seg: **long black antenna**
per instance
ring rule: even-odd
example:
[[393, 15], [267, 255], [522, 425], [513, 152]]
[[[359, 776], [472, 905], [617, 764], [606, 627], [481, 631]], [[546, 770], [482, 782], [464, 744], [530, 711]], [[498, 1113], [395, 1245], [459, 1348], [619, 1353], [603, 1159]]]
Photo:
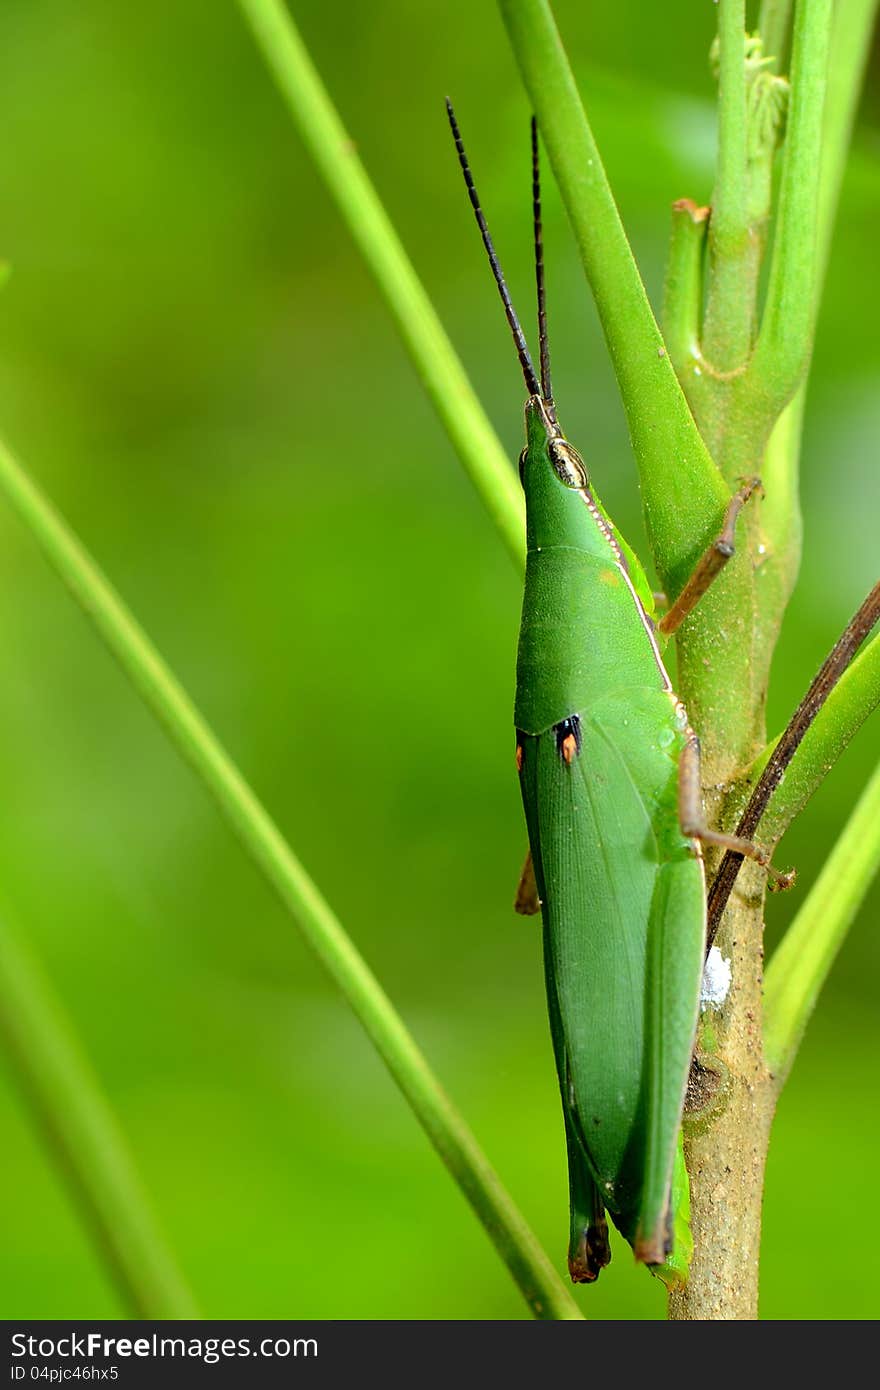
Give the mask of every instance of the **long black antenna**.
[[542, 395], [551, 418], [555, 421], [555, 408], [552, 391], [546, 305], [542, 231], [538, 129], [534, 114], [531, 120], [532, 177], [534, 246], [539, 335], [540, 369]]
[[521, 326], [515, 311], [479, 200], [451, 101], [447, 97], [446, 102], [447, 112], [465, 182], [482, 238], [504, 306], [507, 319], [514, 339], [529, 396], [541, 396], [541, 389]]

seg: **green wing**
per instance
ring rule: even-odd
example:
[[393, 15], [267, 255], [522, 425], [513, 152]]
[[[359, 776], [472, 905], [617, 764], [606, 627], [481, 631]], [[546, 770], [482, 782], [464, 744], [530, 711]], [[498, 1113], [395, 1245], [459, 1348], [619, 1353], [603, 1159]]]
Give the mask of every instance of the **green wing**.
[[560, 1013], [555, 978], [545, 924], [544, 933], [544, 953], [546, 986], [554, 1054], [559, 1080], [565, 1128], [569, 1182], [570, 1231], [568, 1257], [569, 1273], [574, 1283], [593, 1283], [611, 1258], [604, 1204], [578, 1137], [571, 1101], [571, 1074]]
[[705, 921], [702, 867], [677, 825], [677, 769], [685, 725], [667, 691], [629, 690], [580, 712], [580, 751], [570, 762], [560, 755], [555, 731], [522, 739], [522, 789], [544, 916], [550, 1015], [562, 1037], [555, 1050], [568, 1127], [573, 1128], [601, 1197], [641, 1259], [660, 1264], [666, 1255], [668, 1204], [681, 1111], [695, 1029]]

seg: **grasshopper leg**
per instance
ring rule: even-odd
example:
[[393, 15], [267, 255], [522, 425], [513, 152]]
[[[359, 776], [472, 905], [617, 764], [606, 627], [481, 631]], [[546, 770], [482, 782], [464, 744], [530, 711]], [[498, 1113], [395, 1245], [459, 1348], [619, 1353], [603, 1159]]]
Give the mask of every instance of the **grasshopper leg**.
[[541, 909], [541, 903], [538, 891], [531, 851], [529, 850], [526, 855], [518, 884], [514, 901], [514, 911], [521, 915], [533, 916], [539, 913]]
[[[758, 826], [772, 796], [808, 730], [870, 632], [880, 620], [880, 581], [874, 586], [830, 652], [770, 755], [741, 818], [738, 830], [750, 835]], [[723, 858], [708, 898], [708, 943], [712, 943], [737, 876], [741, 862], [734, 851]]]
[[776, 887], [783, 888], [790, 887], [794, 880], [793, 872], [784, 873], [777, 870], [770, 863], [771, 851], [754, 841], [712, 829], [706, 825], [702, 802], [700, 767], [700, 744], [697, 736], [691, 729], [680, 758], [678, 796], [679, 820], [683, 834], [706, 844], [712, 844], [747, 857], [764, 867]]
[[740, 512], [754, 492], [760, 489], [760, 478], [754, 477], [744, 481], [740, 488], [729, 501], [720, 533], [702, 555], [678, 597], [657, 625], [660, 632], [667, 636], [675, 632], [687, 616], [692, 612], [714, 580], [735, 552], [735, 527]]

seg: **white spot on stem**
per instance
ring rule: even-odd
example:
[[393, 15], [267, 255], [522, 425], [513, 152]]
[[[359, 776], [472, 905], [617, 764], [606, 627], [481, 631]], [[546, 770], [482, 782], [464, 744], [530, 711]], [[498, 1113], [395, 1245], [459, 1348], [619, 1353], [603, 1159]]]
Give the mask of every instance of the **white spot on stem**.
[[731, 961], [723, 956], [717, 947], [713, 946], [710, 950], [705, 964], [701, 988], [700, 1000], [701, 1010], [711, 1007], [718, 1008], [725, 1002], [730, 990], [732, 978]]

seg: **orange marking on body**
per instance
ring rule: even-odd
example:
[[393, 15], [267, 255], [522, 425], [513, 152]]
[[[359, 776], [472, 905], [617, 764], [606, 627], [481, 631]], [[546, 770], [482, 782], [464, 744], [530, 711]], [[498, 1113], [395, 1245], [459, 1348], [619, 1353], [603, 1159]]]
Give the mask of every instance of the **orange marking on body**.
[[559, 748], [566, 763], [570, 766], [576, 757], [578, 752], [577, 741], [574, 734], [569, 734], [563, 740]]
[[603, 568], [599, 573], [599, 578], [602, 583], [612, 587], [617, 587], [620, 583], [620, 577], [618, 571], [613, 569], [607, 569]]
[[516, 748], [516, 764], [517, 772], [521, 774], [523, 759], [523, 749], [521, 744], [518, 744]]

